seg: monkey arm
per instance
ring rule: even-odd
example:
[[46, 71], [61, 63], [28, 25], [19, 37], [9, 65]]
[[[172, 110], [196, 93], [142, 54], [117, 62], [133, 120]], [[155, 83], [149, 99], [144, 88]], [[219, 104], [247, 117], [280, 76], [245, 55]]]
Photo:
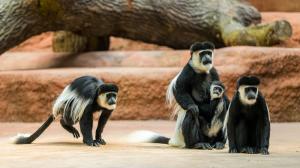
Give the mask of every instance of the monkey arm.
[[262, 131], [263, 129], [262, 133], [260, 143], [261, 148], [265, 148], [268, 149], [269, 147], [270, 130], [270, 125], [269, 112], [266, 101], [265, 100], [261, 94], [262, 93], [259, 93], [258, 98], [258, 102], [259, 102], [263, 113], [262, 126], [263, 126]]
[[216, 69], [213, 67], [210, 71], [211, 76], [211, 80], [214, 81], [219, 81], [219, 79], [220, 81], [219, 76]]
[[175, 98], [177, 102], [184, 110], [188, 110], [190, 106], [196, 105], [189, 92], [188, 91], [190, 88], [190, 81], [192, 81], [194, 76], [192, 68], [188, 65], [186, 65], [180, 74], [177, 80], [175, 85], [175, 89], [173, 90]]
[[98, 124], [96, 131], [95, 138], [97, 140], [101, 140], [102, 138], [101, 134], [102, 134], [104, 128], [108, 120], [109, 119], [112, 112], [111, 110], [103, 110], [101, 116], [99, 117]]
[[85, 111], [80, 121], [80, 126], [81, 132], [83, 136], [83, 142], [88, 145], [93, 145], [92, 129], [93, 125], [93, 112], [89, 109], [92, 109], [88, 106]]
[[237, 148], [236, 145], [236, 141], [235, 120], [235, 114], [236, 116], [238, 106], [237, 104], [238, 100], [239, 102], [237, 94], [235, 94], [229, 107], [228, 113], [227, 129], [227, 133], [229, 144], [229, 152], [236, 152]]

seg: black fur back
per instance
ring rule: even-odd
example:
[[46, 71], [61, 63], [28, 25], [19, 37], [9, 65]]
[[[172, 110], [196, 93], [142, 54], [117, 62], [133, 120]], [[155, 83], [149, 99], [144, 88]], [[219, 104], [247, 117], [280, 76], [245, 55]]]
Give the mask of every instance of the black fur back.
[[97, 95], [95, 94], [101, 85], [105, 83], [101, 80], [91, 76], [83, 76], [74, 80], [70, 85], [70, 87], [71, 91], [76, 90], [77, 94], [80, 96], [85, 99], [90, 99], [94, 100]]

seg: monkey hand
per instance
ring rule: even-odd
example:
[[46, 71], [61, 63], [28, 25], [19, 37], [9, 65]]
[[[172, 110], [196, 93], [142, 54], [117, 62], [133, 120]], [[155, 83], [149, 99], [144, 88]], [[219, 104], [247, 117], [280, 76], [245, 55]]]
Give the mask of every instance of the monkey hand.
[[192, 113], [195, 118], [197, 118], [199, 115], [199, 109], [197, 105], [193, 104], [194, 105], [190, 105], [187, 110], [187, 111]]
[[264, 155], [268, 155], [269, 153], [267, 148], [265, 147], [264, 147], [260, 149], [260, 153]]
[[106, 145], [106, 143], [104, 139], [100, 138], [93, 141], [100, 145]]

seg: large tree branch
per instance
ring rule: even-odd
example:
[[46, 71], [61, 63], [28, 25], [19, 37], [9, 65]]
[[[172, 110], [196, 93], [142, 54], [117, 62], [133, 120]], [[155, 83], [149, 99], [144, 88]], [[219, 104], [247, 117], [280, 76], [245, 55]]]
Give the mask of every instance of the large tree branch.
[[271, 45], [286, 39], [291, 36], [291, 28], [288, 22], [276, 22], [262, 26], [254, 26], [253, 24], [259, 23], [261, 19], [260, 15], [256, 9], [249, 5], [236, 0], [192, 0], [188, 1], [182, 0], [167, 0], [163, 1], [143, 0], [133, 0], [129, 8], [127, 0], [21, 0], [17, 1], [13, 0], [1, 0], [0, 9], [0, 15], [1, 19], [0, 24], [0, 38], [1, 44], [0, 49], [0, 53], [2, 53], [33, 35], [48, 31], [65, 30], [81, 36], [86, 36], [103, 37], [114, 36], [163, 45], [178, 49], [187, 48], [195, 41], [211, 40], [219, 47], [230, 45]]

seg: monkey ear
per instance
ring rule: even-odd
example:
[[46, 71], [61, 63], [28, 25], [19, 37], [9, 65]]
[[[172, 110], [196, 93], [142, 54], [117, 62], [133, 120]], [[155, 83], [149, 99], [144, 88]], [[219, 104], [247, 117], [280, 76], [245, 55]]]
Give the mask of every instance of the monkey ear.
[[206, 41], [202, 43], [204, 49], [208, 49], [213, 50], [215, 49], [215, 46], [212, 42]]

